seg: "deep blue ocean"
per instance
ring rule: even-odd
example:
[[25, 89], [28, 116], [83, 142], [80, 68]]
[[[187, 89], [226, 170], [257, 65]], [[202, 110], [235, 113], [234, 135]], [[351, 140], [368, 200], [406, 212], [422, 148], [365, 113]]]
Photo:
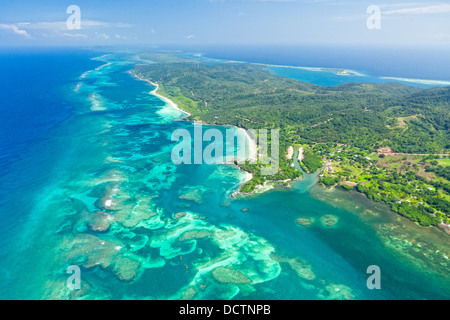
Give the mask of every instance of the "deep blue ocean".
[[36, 196], [42, 195], [43, 189], [54, 177], [55, 169], [60, 161], [59, 155], [64, 153], [64, 144], [46, 143], [51, 140], [53, 131], [75, 112], [75, 108], [67, 98], [67, 94], [75, 84], [80, 74], [101, 64], [90, 59], [100, 54], [92, 51], [33, 49], [1, 49], [0, 54], [0, 90], [1, 94], [0, 105], [1, 120], [0, 127], [0, 211], [0, 267], [6, 276], [11, 273], [27, 272], [17, 269], [21, 264], [15, 265], [15, 261], [20, 254], [15, 244], [23, 231], [24, 224], [29, 220], [32, 214]]
[[[137, 52], [106, 52], [71, 50], [21, 50], [0, 52], [0, 217], [0, 283], [0, 299], [364, 299], [421, 299], [448, 298], [450, 290], [448, 271], [448, 237], [440, 230], [422, 228], [394, 214], [385, 205], [373, 203], [359, 194], [339, 190], [329, 191], [314, 184], [317, 176], [307, 175], [288, 189], [276, 189], [257, 196], [233, 199], [229, 197], [246, 176], [232, 165], [194, 165], [178, 166], [170, 161], [170, 152], [174, 145], [170, 138], [172, 132], [180, 128], [193, 129], [189, 121], [177, 121], [183, 114], [150, 92], [156, 88], [127, 72], [137, 63], [142, 63]], [[369, 291], [366, 285], [366, 268], [374, 263], [382, 269], [382, 291]], [[66, 286], [66, 268], [71, 265], [81, 266], [82, 290], [72, 290]], [[315, 222], [309, 227], [299, 226], [295, 221], [303, 216]], [[322, 222], [330, 215], [338, 222], [331, 227]], [[290, 65], [291, 60], [279, 64]]]
[[99, 65], [99, 63], [89, 59], [95, 56], [94, 52], [78, 51], [24, 49], [0, 49], [0, 84], [2, 94], [0, 108], [3, 120], [0, 129], [0, 170], [4, 168], [18, 157], [21, 152], [48, 132], [56, 125], [68, 117], [75, 110], [67, 101], [64, 90], [75, 82], [77, 77], [87, 68]]

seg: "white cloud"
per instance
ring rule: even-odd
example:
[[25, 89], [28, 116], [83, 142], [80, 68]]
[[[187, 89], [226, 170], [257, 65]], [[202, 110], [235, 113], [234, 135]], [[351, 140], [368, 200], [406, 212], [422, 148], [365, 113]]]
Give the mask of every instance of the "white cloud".
[[127, 36], [120, 35], [118, 34], [114, 34], [114, 37], [118, 39], [127, 39]]
[[[66, 21], [54, 21], [50, 22], [36, 22], [32, 23], [28, 22], [24, 23], [17, 23], [16, 25], [22, 26], [27, 29], [47, 29], [55, 31], [67, 30], [67, 25]], [[122, 28], [131, 27], [131, 24], [121, 23], [115, 23], [93, 20], [81, 19], [81, 29], [89, 28], [104, 27], [115, 27]]]
[[20, 29], [19, 29], [17, 25], [13, 24], [0, 24], [0, 29], [7, 30], [8, 30], [16, 34], [27, 37], [31, 37], [30, 36], [26, 30]]
[[[381, 9], [381, 14], [384, 19], [397, 19], [403, 15], [414, 15], [439, 14], [450, 13], [450, 4], [435, 4], [429, 5], [423, 2], [413, 2], [409, 3], [403, 3], [383, 4], [379, 6]], [[338, 16], [334, 19], [345, 21], [358, 21], [367, 19], [368, 15], [360, 14], [362, 15], [344, 16]]]
[[64, 33], [61, 35], [67, 36], [65, 37], [80, 38], [88, 38], [88, 36], [84, 34], [76, 33], [72, 34], [70, 33]]
[[[58, 33], [65, 36], [72, 35], [65, 32], [68, 30], [66, 21], [46, 21], [44, 22], [22, 22], [10, 24], [0, 24], [0, 29], [7, 30], [19, 35], [27, 37], [30, 37], [30, 31], [37, 30], [44, 30], [47, 32], [53, 32]], [[81, 20], [81, 29], [104, 28], [125, 28], [132, 27], [132, 24], [122, 23], [114, 23], [95, 20]]]
[[[53, 21], [31, 22], [21, 22], [10, 24], [0, 24], [0, 30], [7, 30], [21, 36], [29, 38], [36, 35], [45, 37], [54, 36], [78, 38], [88, 38], [89, 36], [82, 31], [84, 30], [106, 28], [125, 28], [132, 27], [132, 24], [122, 23], [104, 22], [104, 21], [81, 19], [81, 29], [77, 34], [69, 31], [66, 21]], [[99, 33], [95, 32], [96, 36], [101, 39], [108, 39], [111, 37], [104, 33]]]
[[192, 34], [190, 35], [189, 35], [185, 38], [190, 39], [191, 39], [195, 37], [196, 36]]
[[403, 8], [384, 11], [382, 11], [382, 14], [390, 15], [401, 14], [411, 15], [430, 14], [436, 14], [449, 13], [450, 11], [450, 4], [435, 4], [437, 5], [432, 5], [416, 7]]
[[97, 37], [97, 38], [106, 40], [107, 39], [111, 38], [110, 37], [109, 35], [102, 33], [95, 32], [95, 33]]

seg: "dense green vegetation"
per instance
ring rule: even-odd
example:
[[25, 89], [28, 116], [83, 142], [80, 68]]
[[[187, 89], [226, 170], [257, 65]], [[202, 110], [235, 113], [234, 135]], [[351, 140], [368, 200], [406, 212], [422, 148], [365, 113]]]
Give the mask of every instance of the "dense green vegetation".
[[[169, 98], [191, 114], [190, 119], [218, 125], [233, 125], [248, 129], [280, 129], [280, 171], [274, 176], [264, 176], [260, 174], [261, 164], [239, 164], [240, 168], [253, 174], [253, 179], [241, 187], [241, 192], [251, 192], [269, 180], [283, 181], [296, 179], [301, 175], [284, 156], [288, 147], [298, 145], [305, 146], [304, 158], [301, 164], [306, 171], [313, 172], [323, 166], [320, 182], [328, 187], [344, 181], [354, 182], [357, 191], [365, 194], [372, 200], [388, 203], [394, 211], [424, 226], [436, 225], [443, 221], [450, 224], [449, 201], [449, 167], [435, 159], [449, 153], [450, 145], [450, 88], [421, 89], [396, 83], [381, 84], [369, 83], [351, 83], [333, 87], [323, 87], [277, 76], [266, 70], [264, 66], [247, 64], [204, 64], [172, 61], [134, 67], [134, 74], [160, 84], [159, 93]], [[388, 147], [391, 153], [387, 155], [377, 153], [381, 147]], [[411, 158], [413, 154], [420, 155], [421, 159]], [[404, 156], [391, 156], [402, 152]], [[354, 187], [342, 186], [350, 190]]]
[[393, 205], [393, 210], [403, 216], [408, 218], [413, 221], [418, 223], [424, 226], [436, 226], [440, 223], [438, 219], [430, 215], [424, 206], [419, 206], [417, 207], [409, 204], [401, 203], [403, 204]]
[[278, 173], [274, 175], [261, 175], [261, 164], [256, 165], [252, 165], [247, 163], [239, 165], [242, 170], [252, 173], [252, 179], [244, 184], [241, 188], [239, 192], [245, 193], [249, 193], [255, 190], [258, 186], [262, 186], [268, 181], [277, 181], [294, 180], [301, 177], [301, 172], [296, 169], [290, 165], [293, 161], [281, 161]]
[[321, 166], [322, 168], [322, 159], [321, 157], [316, 155], [312, 152], [309, 150], [308, 149], [305, 153], [304, 157], [302, 162], [305, 167], [307, 172], [313, 172], [317, 171]]
[[[433, 160], [437, 156], [400, 155], [386, 156], [371, 154], [358, 148], [334, 144], [318, 144], [311, 147], [315, 152], [323, 155], [326, 165], [319, 181], [325, 186], [333, 186], [337, 183], [345, 181], [356, 184], [356, 190], [374, 201], [387, 203], [391, 206], [392, 210], [424, 226], [435, 226], [441, 222], [450, 223], [449, 181], [429, 173]], [[435, 167], [439, 173], [446, 172], [446, 169]], [[346, 189], [345, 185], [341, 186]]]
[[[450, 181], [450, 166], [448, 166], [444, 167], [439, 165], [435, 167], [429, 167], [431, 166], [426, 167], [426, 171], [430, 172], [434, 172], [437, 175], [444, 178], [449, 181]], [[437, 165], [437, 161], [432, 161], [431, 164]]]
[[214, 124], [229, 124], [247, 128], [260, 129], [281, 128], [285, 138], [298, 142], [320, 143], [334, 142], [348, 144], [367, 150], [374, 151], [383, 146], [390, 146], [395, 152], [414, 153], [443, 153], [450, 141], [449, 112], [450, 88], [442, 88], [425, 90], [395, 83], [384, 84], [368, 83], [352, 83], [334, 87], [323, 87], [273, 75], [262, 66], [246, 64], [223, 64], [211, 65], [188, 63], [163, 63], [135, 67], [134, 73], [160, 83], [160, 93], [169, 97], [175, 102], [191, 113], [191, 118]]
[[345, 184], [343, 184], [342, 187], [343, 189], [349, 191], [355, 189], [353, 187]]

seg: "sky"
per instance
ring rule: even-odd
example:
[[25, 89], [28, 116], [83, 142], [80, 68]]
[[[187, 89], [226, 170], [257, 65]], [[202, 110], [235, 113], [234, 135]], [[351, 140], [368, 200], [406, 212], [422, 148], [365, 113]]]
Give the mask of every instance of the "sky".
[[[138, 45], [142, 46], [175, 45], [323, 45], [347, 45], [378, 46], [389, 45], [450, 47], [450, 1], [354, 0], [153, 0], [105, 0], [24, 0], [20, 1], [2, 0], [0, 4], [0, 46], [37, 46]], [[71, 19], [76, 11], [66, 10], [72, 5], [79, 7], [80, 19]]]

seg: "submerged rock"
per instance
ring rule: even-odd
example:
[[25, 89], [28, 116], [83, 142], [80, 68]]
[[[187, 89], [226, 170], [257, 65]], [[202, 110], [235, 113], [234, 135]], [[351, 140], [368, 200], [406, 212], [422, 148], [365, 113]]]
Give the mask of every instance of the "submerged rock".
[[205, 230], [192, 230], [184, 233], [180, 236], [178, 240], [181, 241], [185, 241], [195, 239], [201, 239], [212, 236], [214, 234], [209, 231]]
[[201, 204], [204, 203], [203, 196], [205, 193], [209, 192], [209, 190], [203, 186], [185, 186], [180, 190], [179, 194], [179, 199], [191, 201], [197, 204]]
[[183, 292], [181, 300], [192, 300], [197, 293], [197, 290], [192, 286], [190, 286]]
[[348, 287], [344, 285], [340, 284], [331, 284], [327, 286], [326, 285], [325, 289], [328, 293], [326, 295], [322, 294], [319, 294], [319, 297], [323, 299], [332, 300], [350, 300], [354, 299], [354, 296], [351, 289]]
[[338, 221], [338, 217], [337, 217], [333, 215], [329, 214], [329, 215], [322, 216], [320, 219], [322, 224], [327, 227], [335, 226]]
[[186, 212], [178, 212], [175, 214], [175, 218], [178, 219], [184, 217], [186, 214]]
[[136, 227], [140, 222], [147, 220], [159, 214], [154, 211], [151, 205], [151, 197], [146, 198], [144, 197], [136, 196], [134, 202], [124, 205], [119, 211], [114, 214], [115, 220], [119, 222], [123, 225], [128, 228]]
[[90, 227], [92, 231], [96, 231], [101, 232], [108, 230], [110, 226], [110, 223], [113, 219], [113, 217], [109, 214], [105, 212], [98, 211], [93, 213], [92, 213], [90, 217], [89, 218], [89, 227]]
[[85, 234], [80, 234], [71, 239], [67, 239], [63, 244], [62, 248], [62, 252], [65, 256], [66, 260], [75, 262], [75, 264], [82, 266], [85, 268], [90, 268], [98, 266], [111, 271], [121, 280], [133, 280], [140, 274], [141, 266], [138, 256], [126, 251], [123, 247], [123, 243], [114, 243], [110, 241], [103, 240], [93, 235]]
[[296, 272], [298, 276], [304, 279], [308, 280], [312, 280], [316, 277], [313, 271], [311, 266], [303, 262], [296, 258], [289, 258], [282, 255], [275, 254], [271, 254], [271, 258], [281, 263], [287, 263], [292, 269], [292, 270]]
[[192, 201], [198, 204], [201, 204], [202, 202], [202, 196], [200, 192], [200, 190], [196, 189], [186, 193], [182, 193], [179, 197], [179, 199], [185, 200]]
[[230, 268], [222, 267], [218, 267], [212, 271], [212, 274], [215, 280], [222, 283], [244, 284], [250, 284], [252, 283], [251, 279], [241, 272]]
[[301, 225], [302, 226], [310, 226], [315, 220], [314, 218], [308, 217], [302, 217], [298, 219], [297, 220], [297, 224]]
[[123, 255], [119, 255], [115, 257], [113, 271], [120, 280], [129, 281], [134, 279], [137, 275], [138, 271], [140, 268], [140, 264], [139, 262], [128, 257], [122, 256]]

